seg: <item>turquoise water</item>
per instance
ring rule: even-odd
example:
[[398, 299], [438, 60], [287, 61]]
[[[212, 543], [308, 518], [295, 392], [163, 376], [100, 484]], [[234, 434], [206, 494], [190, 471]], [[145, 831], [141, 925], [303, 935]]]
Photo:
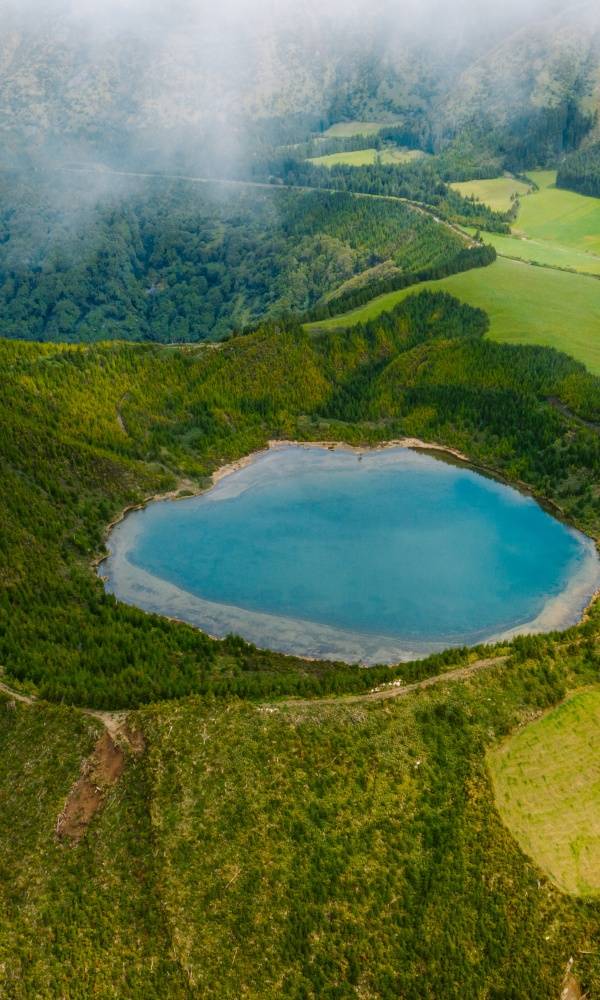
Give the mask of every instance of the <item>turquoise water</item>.
[[374, 662], [375, 658], [400, 658], [454, 644], [473, 643], [531, 626], [535, 630], [558, 627], [574, 622], [598, 584], [598, 559], [589, 540], [551, 517], [532, 499], [472, 471], [400, 447], [363, 453], [291, 446], [266, 453], [201, 496], [178, 502], [158, 502], [128, 516], [110, 537], [111, 556], [104, 565], [108, 588], [126, 601], [187, 620], [218, 636], [235, 630], [257, 644], [292, 652]]

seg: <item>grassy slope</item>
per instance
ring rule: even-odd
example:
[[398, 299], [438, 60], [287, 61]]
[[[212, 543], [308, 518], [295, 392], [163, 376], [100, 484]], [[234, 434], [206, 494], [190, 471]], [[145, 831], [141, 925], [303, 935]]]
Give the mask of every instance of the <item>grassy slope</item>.
[[367, 149], [329, 154], [323, 156], [310, 158], [308, 162], [312, 163], [317, 166], [331, 167], [342, 164], [350, 166], [358, 166], [369, 165], [375, 163], [377, 159], [377, 151], [374, 149]]
[[536, 181], [541, 190], [521, 200], [521, 208], [514, 230], [534, 238], [583, 251], [600, 254], [600, 199], [583, 196], [573, 192], [557, 189], [553, 186], [556, 176], [554, 172], [531, 172], [532, 179]]
[[347, 138], [359, 135], [371, 135], [376, 134], [380, 129], [384, 127], [383, 123], [360, 121], [354, 121], [350, 122], [340, 122], [332, 125], [323, 134], [324, 137], [331, 138]]
[[[535, 268], [517, 261], [500, 259], [489, 267], [477, 269], [419, 286], [447, 291], [464, 301], [485, 310], [491, 318], [490, 337], [501, 342], [546, 345], [566, 352], [585, 364], [592, 373], [600, 374], [600, 283], [588, 277], [544, 268]], [[393, 307], [416, 290], [409, 288], [378, 297], [359, 309], [316, 324], [319, 328], [332, 330], [364, 322]]]
[[505, 821], [524, 850], [565, 890], [585, 895], [600, 893], [600, 761], [596, 752], [600, 735], [600, 690], [595, 688], [567, 701], [557, 709], [519, 732], [490, 754], [489, 760], [499, 809]]
[[[493, 245], [499, 255], [559, 269], [565, 269], [582, 273], [600, 276], [600, 256], [536, 239], [485, 232], [485, 242]], [[477, 230], [471, 228], [469, 231], [473, 236]]]
[[0, 731], [0, 866], [0, 993], [9, 999], [102, 997], [135, 1000], [159, 997], [270, 1000], [281, 997], [338, 1000], [355, 997], [455, 1000], [468, 998], [555, 1000], [568, 958], [576, 956], [575, 970], [592, 997], [598, 995], [600, 968], [593, 942], [600, 922], [600, 907], [563, 897], [523, 855], [498, 818], [485, 765], [486, 747], [563, 697], [565, 685], [587, 685], [597, 672], [591, 652], [583, 645], [553, 658], [551, 642], [529, 659], [469, 680], [386, 703], [267, 708], [234, 702], [219, 706], [193, 698], [143, 710], [137, 718], [147, 737], [147, 753], [132, 761], [79, 848], [63, 848], [53, 838], [54, 821], [93, 739], [90, 723], [72, 711], [48, 706], [5, 708]]
[[515, 194], [524, 195], [530, 190], [528, 185], [523, 182], [510, 177], [500, 177], [492, 179], [451, 183], [451, 187], [464, 197], [473, 197], [486, 204], [495, 211], [504, 212], [509, 211], [512, 206], [511, 196]]

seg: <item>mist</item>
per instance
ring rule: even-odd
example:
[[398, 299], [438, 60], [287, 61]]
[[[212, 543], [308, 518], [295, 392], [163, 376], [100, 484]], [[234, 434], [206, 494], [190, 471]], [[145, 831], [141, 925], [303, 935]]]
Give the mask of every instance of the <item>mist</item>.
[[[43, 157], [59, 162], [100, 161], [107, 164], [154, 168], [169, 165], [235, 173], [243, 162], [260, 156], [262, 147], [303, 141], [311, 132], [339, 117], [373, 117], [390, 122], [415, 108], [439, 123], [461, 114], [460, 100], [452, 112], [448, 99], [467, 73], [487, 73], [486, 61], [507, 39], [559, 18], [561, 31], [581, 25], [582, 61], [598, 16], [593, 3], [568, 6], [558, 0], [456, 0], [452, 4], [439, 0], [224, 0], [217, 4], [203, 0], [103, 0], [5, 0], [0, 6], [0, 125], [4, 138], [3, 160], [12, 164]], [[506, 104], [522, 102], [521, 81], [510, 82], [505, 74], [503, 99]], [[471, 115], [469, 87], [463, 104]]]

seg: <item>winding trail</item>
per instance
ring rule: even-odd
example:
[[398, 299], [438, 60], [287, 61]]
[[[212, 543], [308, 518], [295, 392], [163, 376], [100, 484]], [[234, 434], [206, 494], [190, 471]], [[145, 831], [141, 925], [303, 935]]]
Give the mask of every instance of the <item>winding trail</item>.
[[[288, 699], [275, 702], [263, 703], [260, 707], [275, 708], [279, 707], [304, 708], [335, 704], [341, 705], [392, 700], [445, 683], [466, 680], [481, 672], [505, 665], [510, 658], [509, 654], [481, 659], [469, 664], [431, 676], [417, 682], [405, 684], [399, 681], [356, 695], [343, 695], [309, 699]], [[128, 714], [126, 710], [112, 712], [86, 708], [77, 708], [80, 712], [101, 722], [113, 739], [124, 734]], [[35, 695], [27, 695], [16, 690], [4, 682], [0, 682], [0, 692], [23, 704], [32, 705], [41, 702]]]
[[[124, 734], [128, 712], [124, 710], [111, 712], [87, 708], [81, 708], [77, 707], [76, 710], [87, 716], [95, 719], [100, 722], [113, 740]], [[32, 706], [44, 702], [36, 696], [24, 694], [4, 682], [0, 682], [0, 693], [5, 695], [20, 703]]]
[[372, 194], [365, 192], [346, 192], [333, 188], [271, 183], [247, 180], [199, 176], [110, 169], [82, 165], [76, 166], [55, 168], [58, 172], [77, 173], [90, 173], [101, 176], [133, 177], [131, 178], [177, 181], [194, 184], [207, 185], [219, 185], [232, 187], [261, 189], [273, 191], [282, 190], [291, 190], [307, 193], [319, 192], [330, 194], [348, 194], [355, 198], [394, 202], [404, 204], [420, 214], [430, 217], [433, 221], [458, 235], [469, 248], [477, 247], [478, 243], [467, 233], [457, 225], [439, 216], [436, 209], [428, 204], [400, 196]]
[[277, 707], [282, 706], [296, 708], [316, 707], [324, 705], [346, 705], [395, 699], [445, 683], [466, 680], [479, 673], [496, 667], [503, 666], [510, 658], [509, 654], [482, 659], [461, 667], [428, 677], [420, 681], [408, 684], [397, 681], [389, 685], [356, 695], [343, 695], [327, 697], [316, 699], [291, 699], [283, 701], [270, 703], [270, 707]]

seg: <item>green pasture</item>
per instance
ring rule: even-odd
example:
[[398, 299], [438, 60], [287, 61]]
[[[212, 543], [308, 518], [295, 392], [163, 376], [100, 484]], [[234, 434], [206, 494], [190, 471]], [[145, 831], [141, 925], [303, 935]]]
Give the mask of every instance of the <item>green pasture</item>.
[[[532, 238], [521, 236], [492, 233], [485, 233], [485, 243], [492, 244], [499, 255], [539, 264], [543, 266], [569, 270], [600, 276], [600, 256]], [[471, 235], [475, 235], [476, 229], [468, 229]]]
[[392, 146], [382, 150], [379, 155], [379, 162], [385, 165], [404, 164], [412, 162], [416, 160], [422, 159], [428, 155], [419, 149], [402, 149]]
[[502, 746], [491, 751], [488, 757], [498, 808], [503, 819], [524, 851], [564, 890], [581, 896], [594, 896], [600, 891], [600, 756], [598, 752], [600, 737], [600, 689], [593, 689], [573, 697], [547, 715], [520, 730]]
[[600, 199], [585, 196], [572, 192], [555, 188], [556, 173], [551, 171], [540, 171], [529, 174], [538, 186], [539, 190], [522, 199], [518, 218], [513, 228], [516, 233], [525, 235], [531, 238], [600, 255]]
[[501, 342], [544, 345], [564, 351], [585, 364], [592, 373], [600, 374], [600, 282], [591, 277], [545, 268], [537, 268], [522, 262], [499, 258], [492, 266], [479, 268], [380, 296], [356, 310], [310, 325], [322, 329], [344, 328], [365, 322], [390, 309], [409, 295], [426, 288], [447, 291], [468, 304], [484, 309], [490, 317], [490, 337]]
[[310, 158], [308, 162], [312, 163], [316, 166], [331, 167], [338, 165], [359, 166], [371, 165], [377, 161], [377, 150], [373, 148], [350, 151], [336, 153]]
[[329, 127], [322, 135], [327, 138], [347, 138], [359, 135], [375, 135], [385, 126], [384, 123], [369, 121], [353, 121], [351, 122], [338, 122]]
[[495, 211], [508, 212], [512, 206], [512, 200], [514, 195], [524, 196], [530, 191], [529, 185], [510, 176], [504, 176], [492, 179], [453, 183], [451, 187], [465, 198], [473, 197], [485, 204]]

